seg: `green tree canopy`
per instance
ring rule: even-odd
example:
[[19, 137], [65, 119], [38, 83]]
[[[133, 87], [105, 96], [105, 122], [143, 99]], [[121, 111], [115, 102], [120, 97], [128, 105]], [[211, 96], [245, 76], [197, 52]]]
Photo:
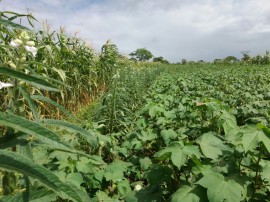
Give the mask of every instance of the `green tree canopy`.
[[234, 56], [226, 56], [228, 57], [224, 58], [224, 62], [227, 63], [234, 63], [238, 61], [238, 59]]
[[159, 57], [157, 57], [153, 58], [153, 62], [158, 62], [166, 64], [170, 63], [169, 62], [169, 61], [165, 59], [161, 56]]
[[135, 51], [129, 54], [131, 57], [137, 59], [139, 61], [146, 61], [152, 58], [153, 56], [153, 55], [150, 51], [145, 48], [140, 48]]

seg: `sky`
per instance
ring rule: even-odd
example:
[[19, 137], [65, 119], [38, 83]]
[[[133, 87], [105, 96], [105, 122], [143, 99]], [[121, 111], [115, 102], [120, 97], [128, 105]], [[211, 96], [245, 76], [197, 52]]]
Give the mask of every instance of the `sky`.
[[251, 56], [260, 54], [264, 54], [266, 50], [270, 50], [270, 4], [269, 0], [2, 0], [0, 3], [0, 11], [7, 10], [22, 13], [31, 12], [38, 20], [37, 27], [46, 21], [50, 26], [52, 30], [59, 30], [60, 26], [64, 27], [67, 33], [72, 35], [75, 33], [93, 47], [96, 51], [100, 51], [103, 44], [109, 39], [117, 45], [120, 53], [127, 55], [139, 48], [145, 48], [151, 51], [155, 57], [161, 56], [172, 62], [179, 62], [183, 59], [190, 61], [196, 61], [200, 60], [209, 61], [219, 58], [224, 58], [231, 55], [241, 58], [243, 51], [248, 51]]

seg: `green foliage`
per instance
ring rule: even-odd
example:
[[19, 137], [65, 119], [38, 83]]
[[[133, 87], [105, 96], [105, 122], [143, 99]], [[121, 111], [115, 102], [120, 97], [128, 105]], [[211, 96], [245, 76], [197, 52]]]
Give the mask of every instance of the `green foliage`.
[[169, 62], [161, 56], [159, 57], [157, 57], [153, 58], [153, 62], [158, 62], [166, 64], [169, 64]]
[[245, 191], [243, 187], [232, 178], [233, 179], [225, 179], [224, 176], [218, 173], [210, 173], [212, 172], [205, 174], [203, 178], [200, 179], [197, 183], [206, 188], [207, 188], [207, 192], [208, 198], [210, 202], [221, 202], [226, 201], [231, 202], [238, 201], [242, 201], [245, 196]]
[[43, 184], [51, 189], [60, 196], [64, 198], [69, 198], [70, 200], [79, 201], [83, 201], [87, 200], [88, 196], [84, 193], [78, 189], [75, 189], [75, 188], [60, 181], [58, 177], [54, 174], [42, 166], [36, 164], [30, 159], [22, 155], [17, 154], [13, 152], [7, 151], [2, 151], [1, 149], [0, 154], [1, 159], [0, 164], [0, 168], [4, 168], [13, 171], [19, 172], [31, 177], [38, 179]]
[[224, 58], [224, 62], [228, 64], [236, 63], [238, 60], [235, 56], [226, 56], [228, 57]]
[[109, 40], [102, 46], [101, 53], [99, 59], [99, 66], [97, 70], [98, 75], [102, 82], [98, 84], [102, 85], [102, 83], [108, 84], [107, 82], [111, 80], [111, 79], [116, 73], [116, 71], [119, 67], [119, 55], [118, 50], [115, 44], [111, 43], [111, 41]]
[[146, 61], [152, 58], [153, 56], [151, 52], [145, 48], [140, 48], [135, 51], [131, 53], [130, 54], [131, 57], [137, 59], [139, 61]]
[[[35, 61], [39, 45], [34, 42], [34, 34], [30, 31], [26, 31], [25, 27], [18, 25], [11, 20], [24, 16], [11, 12], [7, 12], [1, 15], [2, 19], [1, 28], [4, 32], [5, 37], [1, 41], [2, 44], [9, 44], [1, 47], [1, 67], [0, 73], [4, 82], [1, 81], [1, 91], [2, 89], [1, 99], [4, 104], [0, 114], [1, 136], [1, 146], [0, 153], [1, 157], [0, 168], [3, 172], [2, 180], [3, 194], [6, 195], [3, 200], [8, 201], [13, 200], [12, 194], [17, 193], [14, 200], [21, 201], [28, 201], [31, 199], [38, 199], [52, 195], [52, 193], [46, 190], [52, 190], [55, 194], [53, 198], [56, 196], [74, 201], [87, 201], [90, 199], [83, 189], [76, 187], [78, 181], [68, 180], [70, 184], [65, 182], [51, 170], [39, 164], [34, 151], [45, 147], [49, 151], [63, 151], [75, 155], [86, 155], [72, 147], [68, 141], [64, 141], [58, 133], [42, 124], [40, 105], [39, 107], [31, 95], [36, 92], [39, 94], [36, 98], [43, 100], [51, 100], [43, 96], [51, 92], [62, 92], [56, 84], [62, 83], [55, 79], [48, 78], [49, 76], [34, 68]], [[90, 140], [92, 135], [88, 133], [79, 127], [62, 121], [46, 122], [61, 125], [67, 128], [71, 128], [73, 132], [82, 134]], [[35, 195], [35, 189], [44, 190], [45, 195], [39, 194]], [[14, 16], [7, 18], [6, 14]], [[61, 104], [54, 105], [60, 108]], [[69, 174], [68, 179], [73, 179]], [[33, 180], [38, 180], [38, 182], [33, 182]]]
[[[0, 156], [1, 197], [2, 201], [61, 201], [65, 200], [80, 201], [230, 201], [267, 201], [270, 193], [270, 160], [269, 83], [269, 66], [250, 66], [250, 60], [235, 63], [220, 61], [216, 64], [198, 63], [182, 65], [167, 65], [160, 63], [136, 63], [125, 58], [119, 54], [116, 46], [109, 41], [103, 46], [99, 56], [95, 56], [92, 49], [76, 37], [70, 37], [64, 34], [63, 29], [59, 33], [39, 30], [37, 34], [11, 21], [20, 17], [31, 17], [10, 12], [1, 14], [1, 48], [0, 65], [1, 93], [0, 100], [3, 104], [0, 113]], [[84, 105], [84, 109], [77, 118], [67, 108], [76, 108]], [[144, 56], [140, 57], [134, 53], [138, 60], [147, 60]], [[93, 105], [87, 106], [97, 95]]]

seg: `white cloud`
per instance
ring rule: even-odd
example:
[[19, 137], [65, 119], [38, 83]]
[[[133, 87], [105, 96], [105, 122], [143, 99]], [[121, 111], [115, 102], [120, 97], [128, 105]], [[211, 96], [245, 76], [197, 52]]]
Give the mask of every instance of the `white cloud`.
[[145, 47], [152, 51], [155, 56], [162, 56], [174, 62], [181, 61], [182, 57], [191, 60], [197, 60], [201, 59], [208, 60], [225, 57], [229, 55], [234, 55], [241, 58], [241, 50], [250, 50], [253, 55], [265, 52], [270, 41], [267, 36], [270, 32], [270, 5], [268, 0], [198, 0], [166, 0], [105, 0], [101, 1], [95, 0], [41, 0], [37, 1], [25, 0], [13, 0], [12, 4], [7, 0], [3, 0], [0, 4], [0, 10], [10, 10], [18, 12], [25, 12], [27, 8], [31, 9], [36, 17], [41, 21], [46, 19], [55, 29], [60, 26], [65, 26], [67, 31], [71, 33], [79, 31], [81, 37], [98, 49], [105, 43], [107, 39], [111, 39], [118, 47], [120, 51], [127, 54], [138, 48]]

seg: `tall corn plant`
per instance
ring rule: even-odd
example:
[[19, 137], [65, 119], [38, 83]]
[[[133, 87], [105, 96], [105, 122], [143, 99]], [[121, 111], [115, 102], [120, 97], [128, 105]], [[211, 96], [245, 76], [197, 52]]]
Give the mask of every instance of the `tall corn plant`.
[[68, 85], [63, 88], [63, 92], [61, 96], [50, 93], [48, 96], [61, 103], [69, 109], [73, 110], [77, 109], [78, 103], [87, 104], [97, 93], [97, 75], [95, 69], [95, 54], [91, 47], [81, 40], [74, 36], [73, 37], [66, 35], [63, 29], [60, 29], [60, 33], [51, 32], [47, 25], [47, 28], [43, 31], [39, 31], [36, 36], [36, 40], [40, 45], [40, 50], [35, 59], [45, 67], [41, 68], [42, 73], [54, 78], [57, 78]]
[[113, 82], [112, 78], [116, 73], [116, 71], [118, 67], [118, 61], [119, 55], [118, 50], [116, 45], [110, 42], [112, 41], [108, 40], [102, 47], [100, 56], [99, 57], [99, 61], [97, 71], [98, 76], [99, 80], [99, 84], [103, 86], [107, 86], [110, 85], [111, 82]]
[[[30, 23], [34, 19], [31, 15], [22, 15], [12, 12], [0, 12], [0, 38], [1, 42], [0, 53], [0, 100], [4, 103], [1, 108], [0, 115], [0, 168], [2, 171], [2, 188], [4, 196], [2, 200], [28, 201], [42, 197], [52, 198], [59, 197], [75, 201], [90, 201], [88, 195], [73, 185], [62, 182], [55, 174], [41, 165], [35, 163], [32, 157], [32, 147], [37, 147], [41, 144], [46, 145], [51, 149], [80, 154], [85, 155], [74, 149], [67, 143], [63, 142], [57, 133], [45, 126], [49, 125], [52, 129], [52, 125], [75, 131], [88, 138], [91, 136], [88, 132], [65, 121], [41, 119], [41, 112], [37, 106], [37, 103], [48, 102], [65, 112], [68, 112], [57, 103], [44, 96], [49, 93], [60, 93], [58, 80], [51, 79], [38, 68], [43, 66], [35, 60], [41, 48], [35, 42], [35, 35], [29, 29], [14, 22], [15, 19], [26, 16]], [[25, 188], [15, 195], [9, 195], [15, 192], [18, 176], [23, 176]], [[43, 185], [42, 192], [30, 185], [33, 178]], [[48, 188], [47, 192], [44, 187]]]

